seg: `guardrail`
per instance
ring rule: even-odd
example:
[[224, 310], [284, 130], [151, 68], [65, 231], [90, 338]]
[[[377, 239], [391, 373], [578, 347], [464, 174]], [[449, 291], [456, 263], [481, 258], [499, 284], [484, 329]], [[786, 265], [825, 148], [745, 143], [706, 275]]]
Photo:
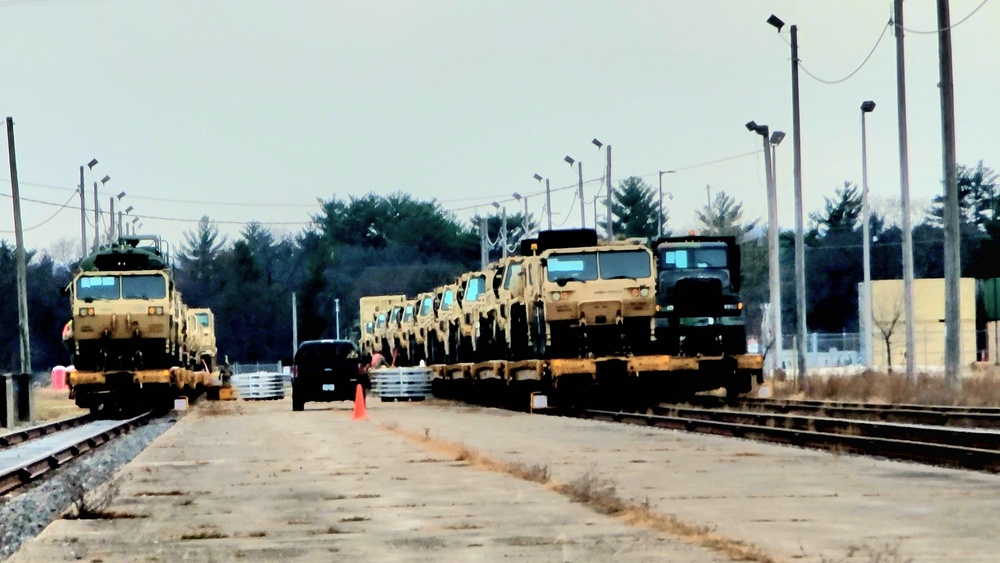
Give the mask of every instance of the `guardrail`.
[[431, 395], [432, 370], [427, 367], [407, 367], [405, 368], [380, 368], [370, 372], [372, 392], [377, 395], [384, 401], [395, 400], [422, 400]]

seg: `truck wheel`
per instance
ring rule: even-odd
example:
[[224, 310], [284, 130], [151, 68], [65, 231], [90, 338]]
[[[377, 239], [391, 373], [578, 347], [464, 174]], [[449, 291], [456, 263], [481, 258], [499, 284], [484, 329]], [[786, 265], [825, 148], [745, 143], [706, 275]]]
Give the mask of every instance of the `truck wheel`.
[[304, 411], [304, 401], [296, 399], [293, 394], [292, 403], [292, 411]]

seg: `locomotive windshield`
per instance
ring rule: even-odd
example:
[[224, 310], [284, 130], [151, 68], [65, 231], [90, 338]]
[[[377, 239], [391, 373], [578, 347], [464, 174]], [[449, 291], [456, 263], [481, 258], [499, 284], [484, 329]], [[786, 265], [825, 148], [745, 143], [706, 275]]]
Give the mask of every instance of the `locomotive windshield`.
[[582, 281], [590, 281], [598, 279], [633, 279], [651, 276], [652, 266], [649, 254], [642, 250], [628, 250], [626, 251], [606, 251], [583, 253], [551, 254], [547, 260], [547, 277], [549, 282]]
[[153, 274], [153, 275], [121, 276], [122, 297], [125, 299], [161, 299], [166, 297], [166, 279], [162, 276]]
[[76, 292], [77, 298], [88, 302], [95, 300], [112, 300], [120, 298], [120, 278], [117, 276], [84, 276], [77, 279]]
[[661, 266], [665, 269], [693, 269], [724, 268], [728, 267], [728, 256], [726, 247], [695, 247], [691, 248], [671, 248], [661, 251]]

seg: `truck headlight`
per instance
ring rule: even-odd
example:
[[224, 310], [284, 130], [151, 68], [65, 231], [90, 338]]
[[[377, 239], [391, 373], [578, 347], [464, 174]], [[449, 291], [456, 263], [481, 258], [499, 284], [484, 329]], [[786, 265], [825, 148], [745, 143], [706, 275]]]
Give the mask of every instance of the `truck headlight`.
[[647, 288], [641, 288], [639, 294], [640, 292], [640, 296], [645, 297], [647, 297], [649, 294], [649, 289]]
[[550, 296], [553, 301], [559, 301], [561, 297], [561, 296], [560, 292], [552, 292]]

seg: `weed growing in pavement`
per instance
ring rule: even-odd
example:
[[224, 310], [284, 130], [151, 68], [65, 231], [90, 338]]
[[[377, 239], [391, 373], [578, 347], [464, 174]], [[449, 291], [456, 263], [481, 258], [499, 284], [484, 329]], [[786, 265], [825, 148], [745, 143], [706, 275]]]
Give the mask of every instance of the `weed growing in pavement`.
[[524, 480], [544, 484], [549, 482], [551, 474], [549, 465], [533, 464], [531, 465], [516, 462], [506, 464], [506, 471], [511, 474]]
[[588, 505], [603, 514], [614, 515], [620, 513], [626, 508], [626, 504], [617, 494], [615, 481], [598, 477], [591, 471], [587, 471], [583, 475], [567, 484], [562, 484], [555, 487], [557, 491], [569, 497], [576, 502]]
[[346, 523], [353, 522], [362, 522], [370, 520], [370, 518], [361, 516], [356, 516], [352, 517], [346, 517], [339, 520]]
[[145, 491], [133, 494], [132, 496], [139, 497], [148, 497], [171, 496], [182, 496], [188, 493], [178, 490], [170, 490], [168, 491]]
[[824, 557], [820, 560], [824, 563], [840, 563], [854, 558], [860, 555], [860, 559], [869, 563], [912, 563], [913, 559], [903, 556], [900, 552], [900, 542], [894, 544], [887, 543], [876, 547], [867, 545], [855, 546], [850, 546], [845, 557], [840, 559], [831, 559]]
[[183, 534], [180, 538], [182, 540], [191, 540], [214, 539], [226, 538], [230, 536], [223, 533], [216, 528], [210, 526], [206, 526], [191, 532]]

